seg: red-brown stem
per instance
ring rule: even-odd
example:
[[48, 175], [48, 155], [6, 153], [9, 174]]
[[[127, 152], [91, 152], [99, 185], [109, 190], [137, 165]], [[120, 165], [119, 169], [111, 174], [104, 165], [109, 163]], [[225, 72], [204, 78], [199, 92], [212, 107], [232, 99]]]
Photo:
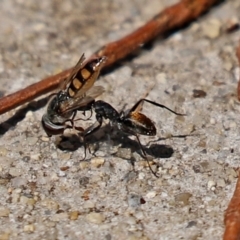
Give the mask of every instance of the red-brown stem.
[[225, 230], [223, 238], [223, 240], [239, 240], [240, 238], [240, 173], [238, 179], [236, 186], [233, 196], [226, 211], [225, 216], [224, 222], [225, 224]]
[[[239, 40], [239, 44], [236, 51], [236, 55], [238, 59], [239, 65], [240, 68], [240, 42]], [[237, 91], [238, 100], [240, 101], [240, 73], [239, 76], [239, 80], [238, 84]]]

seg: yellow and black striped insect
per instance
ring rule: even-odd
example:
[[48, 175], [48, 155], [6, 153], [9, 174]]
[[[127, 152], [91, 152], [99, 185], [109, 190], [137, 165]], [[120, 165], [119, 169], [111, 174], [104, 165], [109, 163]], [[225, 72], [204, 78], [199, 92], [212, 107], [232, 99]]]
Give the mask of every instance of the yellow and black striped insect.
[[[76, 115], [77, 111], [85, 111], [85, 106], [89, 106], [90, 103], [97, 97], [103, 93], [104, 91], [103, 87], [99, 86], [93, 86], [95, 82], [98, 77], [107, 57], [92, 58], [84, 62], [85, 58], [83, 54], [69, 76], [63, 83], [60, 87], [60, 91], [56, 93], [50, 101], [48, 105], [46, 113], [42, 116], [42, 124], [43, 128], [49, 137], [53, 135], [63, 134], [64, 130], [67, 128], [74, 128], [74, 119]], [[78, 128], [79, 130], [83, 130], [82, 128]]]

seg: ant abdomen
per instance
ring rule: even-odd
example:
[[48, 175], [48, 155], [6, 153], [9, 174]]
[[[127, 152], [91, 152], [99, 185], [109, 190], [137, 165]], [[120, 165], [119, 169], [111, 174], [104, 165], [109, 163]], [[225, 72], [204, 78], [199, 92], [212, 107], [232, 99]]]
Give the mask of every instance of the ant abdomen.
[[156, 134], [156, 128], [153, 122], [153, 121], [143, 114], [139, 112], [131, 112], [121, 120], [124, 125], [124, 127], [130, 129], [137, 134], [151, 136], [155, 136]]

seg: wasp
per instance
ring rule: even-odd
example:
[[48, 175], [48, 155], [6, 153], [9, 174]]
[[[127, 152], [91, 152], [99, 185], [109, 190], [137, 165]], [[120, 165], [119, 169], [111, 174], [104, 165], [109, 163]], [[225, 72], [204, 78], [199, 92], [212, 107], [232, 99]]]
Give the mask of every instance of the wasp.
[[[96, 86], [92, 87], [98, 77], [103, 66], [106, 60], [106, 57], [93, 58], [85, 62], [84, 63], [85, 58], [83, 53], [76, 65], [73, 69], [69, 76], [63, 83], [60, 87], [61, 90], [55, 94], [49, 102], [46, 113], [42, 117], [42, 124], [43, 128], [49, 137], [53, 135], [63, 134], [64, 130], [67, 128], [74, 128], [74, 119], [78, 111], [85, 111], [85, 106], [88, 106], [92, 102], [96, 100], [93, 100], [104, 92], [103, 86]], [[78, 130], [84, 130], [79, 127]]]
[[169, 108], [164, 105], [154, 102], [144, 98], [143, 98], [138, 101], [134, 105], [130, 110], [125, 112], [123, 111], [119, 112], [112, 106], [108, 103], [101, 100], [90, 102], [91, 107], [95, 112], [96, 122], [81, 133], [84, 138], [89, 135], [97, 131], [102, 125], [104, 119], [108, 119], [111, 126], [116, 126], [118, 130], [127, 134], [135, 136], [142, 152], [143, 156], [147, 161], [149, 167], [154, 176], [159, 177], [153, 170], [150, 165], [149, 160], [145, 151], [141, 143], [138, 135], [155, 136], [157, 132], [154, 122], [140, 111], [144, 102], [146, 102], [161, 108], [163, 108], [177, 115], [181, 116], [185, 116], [185, 114], [178, 113]]

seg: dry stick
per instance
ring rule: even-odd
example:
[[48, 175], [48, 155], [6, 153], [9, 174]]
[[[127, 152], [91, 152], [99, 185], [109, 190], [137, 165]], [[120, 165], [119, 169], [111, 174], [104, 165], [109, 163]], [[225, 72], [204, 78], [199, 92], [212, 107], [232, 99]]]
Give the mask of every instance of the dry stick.
[[240, 239], [240, 172], [239, 175], [235, 190], [235, 191], [227, 209], [225, 215], [224, 224], [225, 222], [225, 234], [224, 232], [223, 240], [236, 240]]
[[[225, 222], [225, 231], [224, 235], [223, 240], [236, 240], [240, 239], [240, 173], [239, 171], [239, 175], [235, 190], [235, 191], [227, 209], [225, 215], [224, 224]], [[239, 63], [239, 67], [240, 65], [240, 41], [236, 51], [236, 55], [238, 59]], [[240, 75], [239, 77], [238, 87], [237, 90], [238, 100], [240, 100]]]
[[[197, 18], [215, 4], [223, 0], [182, 0], [182, 1], [164, 10], [158, 14], [151, 20], [141, 27], [132, 33], [117, 41], [108, 44], [95, 53], [93, 56], [106, 56], [108, 59], [105, 65], [105, 67], [109, 66], [124, 58], [131, 53], [159, 35], [167, 32], [175, 28], [180, 27], [189, 23]], [[0, 99], [0, 114], [2, 114], [27, 102], [28, 102], [41, 95], [49, 92], [57, 88], [60, 82], [64, 80], [69, 74], [71, 69], [68, 69], [54, 76], [51, 76], [42, 80], [23, 89]]]
[[[239, 40], [239, 44], [236, 51], [237, 59], [238, 57], [239, 66], [240, 68], [240, 42]], [[240, 77], [239, 75], [239, 79], [237, 91], [238, 100], [240, 101]]]

